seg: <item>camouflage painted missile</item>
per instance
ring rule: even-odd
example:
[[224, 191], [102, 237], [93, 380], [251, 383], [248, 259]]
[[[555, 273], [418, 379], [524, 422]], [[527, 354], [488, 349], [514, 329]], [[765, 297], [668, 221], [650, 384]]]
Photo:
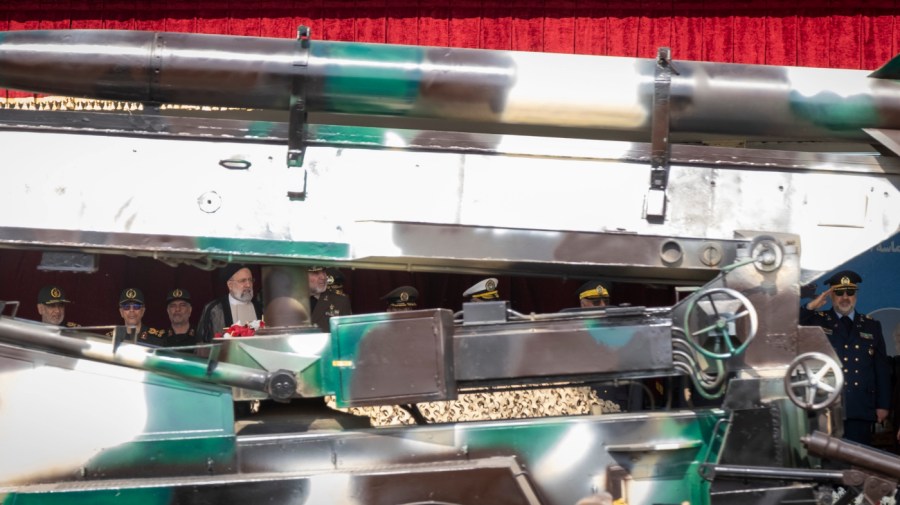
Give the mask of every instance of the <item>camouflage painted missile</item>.
[[[296, 90], [305, 95], [308, 111], [409, 117], [491, 124], [586, 128], [634, 133], [650, 132], [657, 60], [646, 59], [262, 38], [198, 34], [121, 31], [64, 30], [58, 31], [17, 31], [0, 33], [0, 87], [76, 97], [246, 108], [287, 109]], [[674, 54], [671, 79], [670, 126], [673, 133], [718, 134], [745, 137], [771, 137], [803, 139], [868, 138], [863, 129], [900, 129], [900, 83], [895, 81], [898, 66], [893, 60], [873, 75], [867, 71], [678, 61]]]
[[285, 370], [271, 372], [227, 363], [212, 363], [208, 360], [191, 355], [172, 351], [168, 352], [131, 344], [114, 345], [101, 337], [91, 340], [65, 336], [59, 328], [5, 317], [0, 319], [0, 341], [46, 349], [69, 356], [122, 365], [143, 370], [157, 372], [177, 377], [203, 381], [264, 392], [277, 399], [282, 400], [290, 398], [297, 388], [296, 378], [292, 372]]

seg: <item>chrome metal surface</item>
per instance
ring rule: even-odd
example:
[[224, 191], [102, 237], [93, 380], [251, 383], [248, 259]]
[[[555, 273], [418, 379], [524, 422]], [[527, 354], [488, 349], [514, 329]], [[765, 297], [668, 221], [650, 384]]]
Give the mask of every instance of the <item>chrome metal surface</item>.
[[[472, 121], [485, 124], [532, 125], [593, 128], [646, 134], [650, 129], [656, 60], [635, 58], [311, 41], [307, 66], [295, 65], [306, 41], [217, 35], [105, 30], [36, 30], [3, 32], [0, 37], [0, 86], [51, 94], [137, 101], [288, 110], [296, 78], [302, 81], [309, 111], [316, 111]], [[900, 87], [893, 79], [870, 78], [867, 71], [680, 61], [675, 53], [673, 63], [677, 69], [671, 80], [671, 131], [747, 137], [816, 138], [867, 138], [862, 128], [897, 128]]]
[[[146, 255], [246, 259], [262, 263], [282, 261], [344, 263], [368, 267], [559, 274], [607, 272], [616, 277], [704, 281], [716, 274], [708, 260], [706, 241], [723, 248], [722, 266], [731, 263], [736, 229], [799, 234], [804, 247], [803, 268], [805, 278], [838, 264], [894, 232], [900, 221], [899, 177], [876, 163], [857, 165], [853, 172], [833, 170], [834, 161], [822, 161], [823, 171], [776, 168], [737, 170], [732, 159], [715, 167], [707, 157], [694, 165], [672, 164], [666, 222], [659, 224], [646, 223], [642, 214], [650, 166], [609, 159], [609, 143], [554, 139], [533, 140], [532, 153], [541, 143], [552, 153], [572, 146], [570, 155], [490, 155], [453, 152], [422, 152], [318, 146], [307, 148], [308, 198], [297, 202], [286, 195], [301, 182], [283, 163], [284, 148], [265, 144], [5, 131], [0, 134], [6, 148], [8, 197], [0, 203], [0, 244], [17, 247], [49, 247]], [[212, 191], [222, 199], [214, 213], [198, 208], [197, 198]], [[238, 156], [252, 163], [249, 170], [227, 170], [218, 161]], [[658, 252], [665, 244], [676, 244], [684, 253], [674, 261]], [[601, 207], [615, 212], [584, 213], [584, 203], [599, 200]], [[402, 202], [392, 197], [400, 180], [406, 196]], [[589, 157], [587, 146], [606, 147], [599, 157]], [[128, 178], [115, 176], [123, 166], [129, 167]], [[333, 201], [366, 202], [335, 207]], [[167, 194], [166, 205], [159, 205], [158, 194]], [[844, 203], [838, 208], [832, 204], [838, 196]], [[126, 189], [141, 187], [136, 195]]]

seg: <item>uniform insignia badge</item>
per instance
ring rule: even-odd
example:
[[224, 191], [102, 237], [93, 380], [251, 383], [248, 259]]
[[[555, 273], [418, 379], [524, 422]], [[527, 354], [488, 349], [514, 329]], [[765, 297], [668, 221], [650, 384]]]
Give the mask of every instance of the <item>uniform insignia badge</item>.
[[50, 292], [51, 297], [54, 298], [60, 298], [61, 296], [60, 290], [58, 288], [54, 287], [53, 287]]
[[492, 280], [494, 279], [488, 279], [485, 285], [485, 289], [489, 291], [493, 291], [496, 287], [496, 283]]
[[874, 356], [875, 352], [874, 348], [870, 347], [868, 350], [868, 354], [871, 356]]
[[409, 298], [409, 294], [406, 292], [402, 292], [400, 295], [400, 300], [403, 302], [407, 302]]
[[859, 334], [861, 338], [868, 340], [873, 340], [874, 338], [872, 334], [871, 333], [867, 333], [861, 332]]
[[137, 298], [136, 297], [137, 293], [136, 292], [134, 289], [128, 289], [126, 292], [126, 298], [131, 299]]

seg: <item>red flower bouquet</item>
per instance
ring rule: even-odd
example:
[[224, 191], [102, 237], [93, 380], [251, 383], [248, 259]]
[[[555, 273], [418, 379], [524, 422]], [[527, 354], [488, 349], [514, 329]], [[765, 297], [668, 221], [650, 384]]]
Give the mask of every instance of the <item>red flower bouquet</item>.
[[266, 326], [262, 320], [257, 320], [246, 324], [239, 321], [225, 329], [223, 333], [216, 333], [214, 338], [230, 338], [254, 336], [257, 330]]

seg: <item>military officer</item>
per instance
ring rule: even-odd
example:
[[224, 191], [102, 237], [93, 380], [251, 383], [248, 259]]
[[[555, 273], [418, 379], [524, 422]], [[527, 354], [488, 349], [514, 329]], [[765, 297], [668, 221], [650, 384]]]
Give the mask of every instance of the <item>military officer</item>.
[[54, 285], [45, 286], [39, 291], [37, 309], [43, 323], [65, 327], [76, 327], [80, 325], [72, 322], [65, 322], [65, 316], [66, 304], [70, 303], [62, 289]]
[[[880, 322], [856, 311], [857, 293], [862, 279], [856, 272], [845, 270], [837, 273], [825, 281], [828, 289], [801, 308], [800, 323], [804, 325], [817, 325], [822, 327], [841, 362], [846, 379], [843, 393], [845, 439], [871, 446], [874, 423], [884, 421], [889, 412], [891, 390], [889, 365]], [[830, 299], [832, 307], [826, 311], [819, 310]]]
[[190, 324], [190, 319], [192, 311], [191, 298], [190, 294], [187, 289], [175, 288], [167, 293], [166, 301], [167, 303], [167, 312], [170, 322], [170, 328], [164, 330], [164, 345], [170, 347], [187, 346], [197, 344], [198, 340], [195, 329]]
[[610, 298], [609, 290], [598, 280], [586, 281], [578, 290], [579, 302], [581, 308], [600, 307], [604, 307], [608, 306]]
[[352, 315], [350, 301], [347, 297], [328, 290], [327, 274], [324, 268], [320, 266], [309, 267], [308, 274], [310, 300], [311, 322], [324, 331], [329, 331], [329, 319], [334, 316]]
[[418, 291], [413, 286], [400, 286], [380, 298], [387, 303], [386, 312], [408, 311], [415, 310], [417, 305]]
[[498, 288], [498, 280], [495, 278], [487, 278], [477, 283], [469, 288], [463, 293], [463, 297], [469, 297], [469, 302], [476, 302], [498, 300], [500, 299]]
[[164, 347], [164, 331], [155, 329], [142, 324], [142, 318], [145, 313], [144, 296], [141, 290], [137, 288], [126, 288], [121, 291], [119, 302], [119, 312], [124, 324], [116, 327], [114, 331], [108, 332], [106, 336], [113, 336], [115, 342], [127, 342], [152, 347]]

